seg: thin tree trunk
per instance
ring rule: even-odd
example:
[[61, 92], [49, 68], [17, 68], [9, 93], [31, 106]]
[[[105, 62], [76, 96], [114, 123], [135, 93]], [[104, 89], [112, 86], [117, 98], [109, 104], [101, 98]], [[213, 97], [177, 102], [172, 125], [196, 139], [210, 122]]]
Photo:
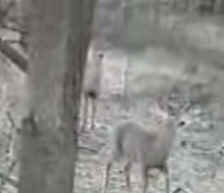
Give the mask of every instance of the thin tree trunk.
[[77, 132], [81, 87], [85, 65], [86, 54], [90, 38], [90, 28], [93, 18], [94, 0], [24, 0], [23, 3], [25, 25], [28, 29], [29, 34], [28, 38], [29, 60], [29, 64], [28, 75], [29, 85], [27, 89], [28, 97], [27, 105], [28, 109], [28, 114], [23, 120], [23, 125], [20, 160], [19, 193], [71, 193], [73, 189], [74, 175], [74, 163], [77, 157]]

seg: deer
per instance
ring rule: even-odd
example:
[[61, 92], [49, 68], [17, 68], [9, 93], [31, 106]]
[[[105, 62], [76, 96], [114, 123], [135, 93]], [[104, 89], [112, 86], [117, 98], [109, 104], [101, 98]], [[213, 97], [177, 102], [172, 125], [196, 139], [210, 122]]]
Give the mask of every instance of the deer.
[[170, 192], [169, 171], [167, 162], [175, 137], [177, 127], [183, 127], [186, 123], [182, 116], [187, 110], [187, 104], [183, 109], [178, 111], [173, 109], [172, 105], [168, 105], [162, 106], [156, 102], [153, 106], [153, 110], [156, 115], [152, 117], [155, 120], [147, 129], [139, 123], [132, 120], [125, 120], [120, 123], [113, 129], [110, 137], [111, 153], [110, 157], [106, 165], [102, 187], [102, 192], [106, 193], [107, 187], [108, 187], [110, 171], [114, 162], [118, 162], [124, 159], [125, 163], [124, 170], [126, 185], [130, 193], [132, 191], [130, 183], [130, 171], [132, 166], [136, 161], [140, 166], [140, 171], [143, 183], [143, 193], [146, 193], [148, 185], [148, 171], [153, 168], [158, 169], [164, 173], [166, 177], [166, 192], [169, 193]]
[[88, 117], [88, 113], [89, 103], [91, 106], [91, 125], [90, 129], [94, 129], [95, 125], [95, 119], [97, 111], [97, 101], [99, 97], [101, 88], [102, 71], [103, 67], [103, 60], [104, 56], [103, 52], [97, 51], [92, 51], [92, 53], [90, 49], [90, 54], [88, 55], [87, 60], [86, 68], [84, 78], [82, 92], [83, 90], [83, 124], [81, 130], [82, 132], [85, 129]]

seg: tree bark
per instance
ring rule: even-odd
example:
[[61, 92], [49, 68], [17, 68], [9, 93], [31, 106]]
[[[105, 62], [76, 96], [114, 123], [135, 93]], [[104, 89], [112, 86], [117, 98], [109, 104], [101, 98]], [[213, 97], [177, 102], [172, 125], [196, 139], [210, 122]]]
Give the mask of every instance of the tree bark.
[[95, 0], [23, 0], [24, 20], [25, 25], [28, 29], [28, 44], [29, 56], [28, 79], [29, 81], [27, 91], [28, 96], [27, 103], [28, 112], [22, 123], [23, 127], [22, 134], [20, 159], [19, 193], [71, 193], [73, 189], [74, 177], [74, 164], [77, 158], [77, 138], [78, 118], [82, 80], [85, 66], [86, 54], [90, 39], [90, 28], [92, 23]]

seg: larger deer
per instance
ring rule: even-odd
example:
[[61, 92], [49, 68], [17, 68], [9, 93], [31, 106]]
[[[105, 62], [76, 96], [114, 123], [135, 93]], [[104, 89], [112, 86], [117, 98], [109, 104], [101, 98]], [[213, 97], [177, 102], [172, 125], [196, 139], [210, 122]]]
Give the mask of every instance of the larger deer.
[[124, 159], [126, 164], [125, 163], [124, 171], [126, 178], [126, 184], [128, 188], [129, 192], [131, 192], [130, 179], [130, 170], [134, 162], [139, 162], [141, 170], [140, 172], [142, 177], [143, 183], [143, 193], [146, 193], [148, 185], [148, 170], [152, 168], [156, 168], [160, 170], [165, 173], [166, 177], [166, 192], [169, 193], [170, 189], [169, 176], [169, 170], [167, 165], [167, 161], [171, 150], [172, 145], [174, 141], [177, 127], [182, 127], [185, 123], [184, 119], [182, 119], [184, 113], [188, 109], [186, 105], [183, 109], [178, 111], [172, 108], [172, 105], [166, 105], [164, 109], [159, 103], [154, 103], [154, 113], [157, 115], [153, 117], [154, 120], [152, 124], [145, 127], [133, 121], [125, 121], [121, 123], [113, 130], [111, 138], [111, 146], [112, 150], [111, 157], [107, 163], [105, 173], [103, 187], [103, 193], [106, 193], [107, 188], [109, 181], [109, 177], [111, 168], [113, 163], [122, 159]]

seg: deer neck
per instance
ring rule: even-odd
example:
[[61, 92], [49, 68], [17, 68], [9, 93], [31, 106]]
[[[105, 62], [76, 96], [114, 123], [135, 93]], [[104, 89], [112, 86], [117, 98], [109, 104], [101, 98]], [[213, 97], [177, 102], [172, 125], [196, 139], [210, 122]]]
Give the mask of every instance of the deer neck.
[[167, 144], [167, 147], [170, 147], [172, 144], [175, 138], [176, 134], [176, 129], [177, 129], [175, 125], [175, 121], [173, 120], [168, 119], [168, 121], [167, 119], [162, 127], [162, 131], [160, 133], [160, 137], [162, 141], [166, 144]]

